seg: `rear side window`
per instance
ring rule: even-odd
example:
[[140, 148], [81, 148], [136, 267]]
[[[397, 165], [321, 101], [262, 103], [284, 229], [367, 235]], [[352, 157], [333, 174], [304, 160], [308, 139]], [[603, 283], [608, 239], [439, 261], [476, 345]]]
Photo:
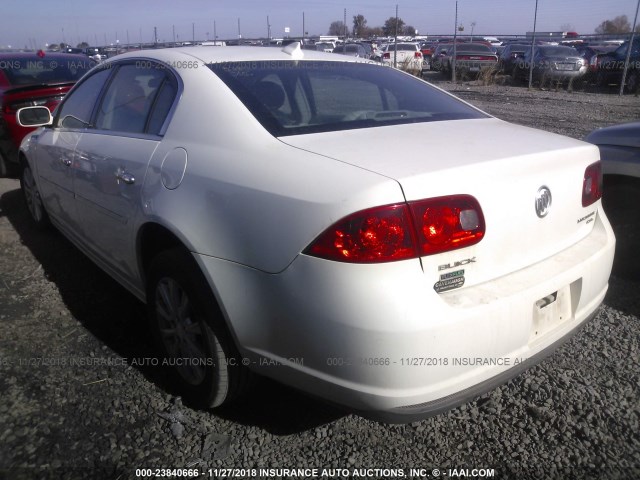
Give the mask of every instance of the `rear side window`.
[[[114, 78], [110, 83], [99, 107], [96, 118], [95, 128], [99, 129], [138, 134], [147, 133], [147, 121], [148, 121], [158, 94], [165, 81], [166, 74], [164, 69], [150, 67], [144, 68], [138, 65], [126, 64], [119, 67]], [[157, 119], [153, 127], [157, 127]], [[165, 95], [164, 104], [167, 101]]]
[[485, 118], [486, 115], [422, 81], [389, 67], [366, 63], [322, 61], [267, 61], [263, 62], [230, 62], [213, 64], [209, 66], [227, 85], [270, 133], [275, 136], [292, 135], [378, 126], [460, 119]]
[[170, 111], [178, 91], [178, 86], [175, 78], [171, 75], [167, 75], [162, 84], [152, 108], [147, 130], [148, 133], [153, 134], [162, 134], [162, 128]]

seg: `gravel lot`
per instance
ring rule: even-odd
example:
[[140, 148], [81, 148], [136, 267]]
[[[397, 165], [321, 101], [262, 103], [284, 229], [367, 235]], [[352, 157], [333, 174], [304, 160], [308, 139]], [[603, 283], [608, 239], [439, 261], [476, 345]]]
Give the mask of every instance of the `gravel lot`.
[[[0, 179], [0, 473], [0, 479], [63, 478], [136, 478], [136, 468], [198, 468], [202, 472], [212, 468], [318, 468], [318, 478], [344, 478], [338, 471], [319, 477], [323, 469], [346, 469], [365, 478], [394, 478], [395, 471], [359, 470], [376, 469], [423, 469], [412, 478], [435, 478], [438, 468], [442, 476], [472, 476], [472, 469], [493, 469], [493, 478], [611, 478], [640, 479], [640, 324], [640, 278], [612, 278], [605, 304], [597, 317], [554, 355], [507, 384], [453, 411], [410, 425], [383, 425], [340, 410], [263, 379], [254, 393], [238, 404], [215, 412], [190, 410], [165, 386], [162, 369], [151, 365], [132, 365], [132, 360], [155, 356], [144, 323], [144, 307], [55, 231], [38, 232], [31, 226], [16, 180]], [[522, 87], [453, 85], [430, 73], [427, 78], [496, 116], [506, 120], [580, 138], [596, 127], [640, 119], [640, 98], [582, 92], [529, 91]], [[210, 471], [205, 475], [221, 479], [220, 472]], [[234, 478], [252, 478], [240, 470]]]

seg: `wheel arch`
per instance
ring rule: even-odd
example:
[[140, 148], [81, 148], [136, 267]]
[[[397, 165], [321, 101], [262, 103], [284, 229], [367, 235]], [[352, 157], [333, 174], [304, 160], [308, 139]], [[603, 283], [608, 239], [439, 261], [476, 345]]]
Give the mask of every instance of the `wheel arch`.
[[154, 258], [162, 252], [168, 250], [175, 248], [183, 248], [191, 252], [191, 250], [181, 238], [164, 225], [156, 222], [147, 222], [140, 227], [137, 234], [136, 243], [136, 247], [138, 266], [141, 276], [143, 284], [146, 286], [149, 269]]
[[[143, 289], [146, 293], [149, 272], [153, 261], [160, 253], [177, 248], [181, 248], [188, 252], [193, 253], [194, 250], [183, 237], [166, 226], [155, 221], [149, 221], [141, 226], [138, 231], [136, 243], [137, 258]], [[194, 257], [194, 263], [208, 286], [213, 300], [222, 320], [236, 347], [238, 345], [236, 336], [217, 289], [214, 283], [214, 279], [203, 270], [199, 262]]]

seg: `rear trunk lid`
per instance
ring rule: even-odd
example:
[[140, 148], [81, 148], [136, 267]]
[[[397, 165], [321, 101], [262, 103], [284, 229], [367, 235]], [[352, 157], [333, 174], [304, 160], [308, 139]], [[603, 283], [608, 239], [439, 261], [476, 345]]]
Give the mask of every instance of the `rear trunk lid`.
[[[323, 155], [395, 179], [400, 185], [407, 201], [458, 194], [473, 195], [478, 201], [485, 217], [486, 231], [484, 238], [477, 245], [421, 258], [425, 273], [431, 275], [465, 269], [465, 287], [480, 283], [520, 269], [560, 252], [586, 236], [592, 228], [599, 202], [582, 208], [582, 187], [586, 167], [600, 159], [597, 147], [569, 138], [507, 123], [493, 118], [434, 122], [286, 137], [280, 139], [287, 144]], [[541, 217], [535, 206], [540, 190], [546, 187], [552, 196], [549, 213]]]

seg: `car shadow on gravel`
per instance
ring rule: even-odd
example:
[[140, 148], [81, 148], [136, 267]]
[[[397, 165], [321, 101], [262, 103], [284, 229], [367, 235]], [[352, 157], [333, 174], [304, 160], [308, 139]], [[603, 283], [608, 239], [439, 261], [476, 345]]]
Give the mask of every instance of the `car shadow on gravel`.
[[[119, 356], [128, 359], [157, 358], [146, 325], [145, 305], [99, 268], [54, 228], [40, 230], [35, 227], [30, 217], [20, 190], [15, 189], [0, 196], [0, 213], [7, 217], [23, 243], [41, 265], [46, 279], [55, 284], [70, 315], [91, 334]], [[256, 386], [248, 395], [232, 405], [210, 412], [210, 414], [240, 424], [257, 426], [277, 435], [287, 435], [311, 429], [336, 420], [347, 414], [343, 411], [265, 378], [259, 377], [256, 382]], [[133, 365], [149, 381], [159, 386], [166, 394], [177, 395], [166, 383], [163, 367], [142, 363]]]

